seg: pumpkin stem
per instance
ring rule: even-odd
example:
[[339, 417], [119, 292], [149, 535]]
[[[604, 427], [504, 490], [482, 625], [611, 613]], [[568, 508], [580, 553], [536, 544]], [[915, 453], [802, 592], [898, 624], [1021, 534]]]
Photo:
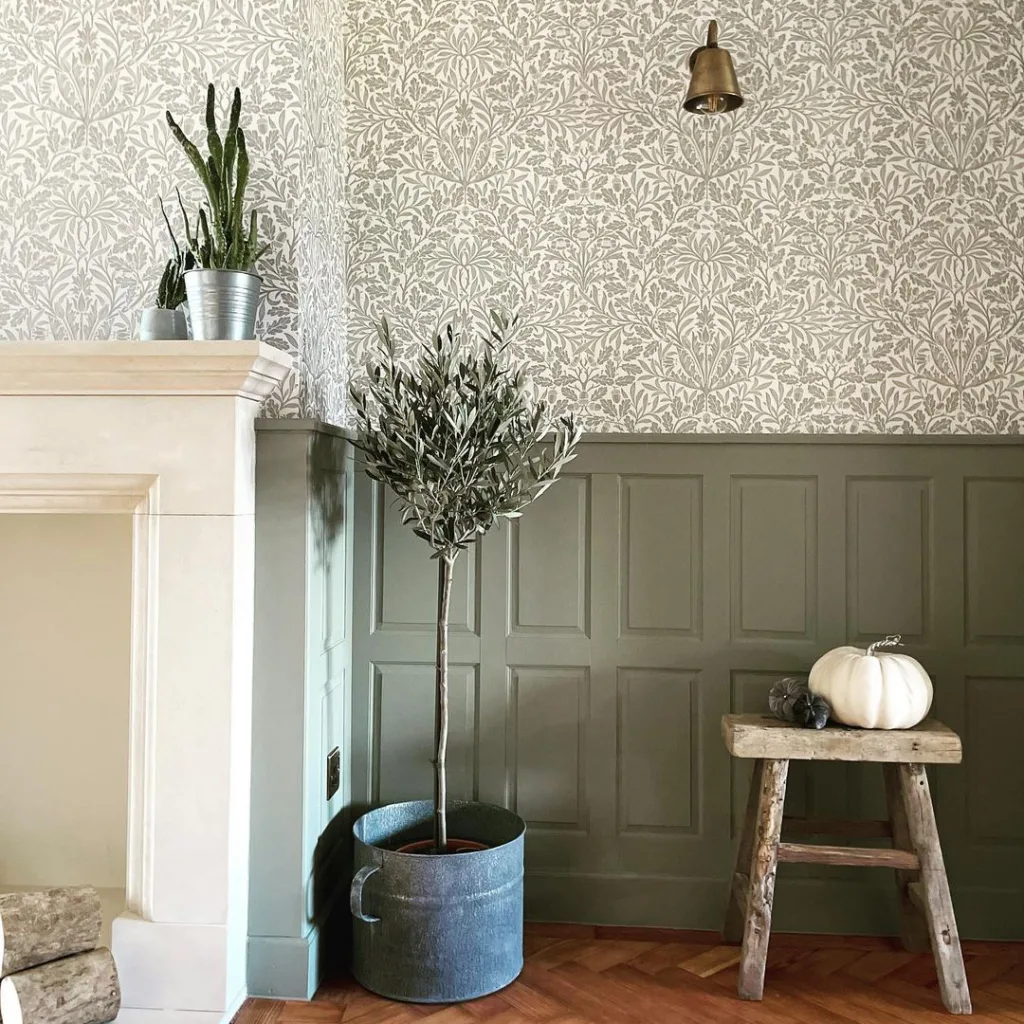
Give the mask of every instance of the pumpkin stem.
[[889, 648], [903, 646], [901, 634], [895, 635], [887, 635], [884, 639], [873, 642], [867, 649], [867, 655], [873, 656], [876, 648]]

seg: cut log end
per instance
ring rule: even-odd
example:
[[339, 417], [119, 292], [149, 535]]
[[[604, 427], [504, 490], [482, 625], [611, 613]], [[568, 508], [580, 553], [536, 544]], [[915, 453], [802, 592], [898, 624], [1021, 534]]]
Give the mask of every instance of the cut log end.
[[20, 1003], [14, 986], [8, 977], [0, 981], [0, 1021], [10, 1024], [24, 1024], [24, 1019]]

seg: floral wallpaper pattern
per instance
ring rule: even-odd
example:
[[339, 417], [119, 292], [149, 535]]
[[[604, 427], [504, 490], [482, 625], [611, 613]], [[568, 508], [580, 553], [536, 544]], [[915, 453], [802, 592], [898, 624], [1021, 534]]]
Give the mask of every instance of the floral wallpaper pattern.
[[[269, 403], [268, 412], [345, 421], [345, 384], [371, 348], [374, 318], [387, 314], [402, 338], [420, 337], [444, 317], [480, 315], [492, 303], [523, 309], [525, 326], [516, 345], [541, 394], [594, 430], [657, 431], [1020, 432], [1024, 426], [1024, 32], [1024, 0], [740, 0], [724, 9], [669, 0], [85, 0], [0, 0], [0, 337], [130, 337], [163, 260], [164, 239], [155, 199], [191, 177], [161, 118], [168, 105], [197, 124], [205, 81], [242, 85], [257, 158], [253, 194], [274, 247], [266, 262], [262, 336], [300, 357], [301, 372]], [[748, 103], [734, 114], [706, 120], [683, 113], [687, 58], [713, 15], [734, 58]]]
[[[663, 0], [353, 0], [346, 7], [347, 332], [354, 359], [361, 361], [372, 338], [372, 319], [385, 313], [408, 338], [429, 331], [440, 317], [482, 310], [490, 302], [523, 309], [527, 325], [518, 346], [541, 392], [560, 409], [577, 409], [587, 429], [637, 431], [1020, 432], [1024, 422], [1024, 1], [1015, 0], [745, 0], [719, 7]], [[713, 15], [736, 64], [747, 104], [734, 114], [704, 119], [683, 112], [687, 60]]]
[[300, 180], [300, 224], [297, 250], [303, 389], [300, 414], [338, 423], [344, 419], [349, 372], [345, 344], [345, 191], [346, 161], [343, 82], [344, 54], [341, 30], [341, 0], [304, 0], [302, 83], [303, 171]]
[[[200, 132], [207, 81], [218, 83], [225, 112], [235, 83], [243, 89], [243, 115], [253, 159], [250, 194], [261, 215], [260, 228], [273, 247], [260, 265], [265, 294], [258, 332], [268, 341], [294, 354], [299, 346], [295, 247], [301, 151], [299, 27], [283, 0], [82, 0], [0, 0], [0, 281], [0, 339], [137, 337], [138, 310], [151, 303], [169, 246], [157, 199], [174, 200], [174, 184], [180, 184], [188, 204], [201, 198], [194, 175], [165, 124], [164, 110], [170, 108], [194, 139]], [[180, 215], [168, 205], [180, 240]]]

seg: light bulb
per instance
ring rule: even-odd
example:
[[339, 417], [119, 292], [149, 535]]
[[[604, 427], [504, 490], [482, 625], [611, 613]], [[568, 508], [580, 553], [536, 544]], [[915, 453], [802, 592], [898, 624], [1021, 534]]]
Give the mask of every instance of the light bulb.
[[703, 114], [714, 114], [725, 112], [728, 108], [727, 98], [720, 94], [710, 94], [700, 97], [695, 107], [696, 111]]

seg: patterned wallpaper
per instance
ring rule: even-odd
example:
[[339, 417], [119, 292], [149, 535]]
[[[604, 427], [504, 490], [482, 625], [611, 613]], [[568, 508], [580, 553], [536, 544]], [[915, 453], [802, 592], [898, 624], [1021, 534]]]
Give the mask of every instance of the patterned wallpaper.
[[[530, 325], [519, 343], [540, 390], [559, 408], [576, 409], [589, 429], [684, 431], [1019, 432], [1024, 424], [1024, 4], [1019, 0], [744, 0], [716, 7], [673, 0], [379, 0], [346, 6], [348, 207], [347, 329], [354, 358], [366, 352], [373, 318], [385, 312], [408, 336], [430, 330], [438, 317], [490, 302], [522, 307]], [[683, 113], [686, 60], [712, 15], [720, 19], [722, 44], [731, 49], [748, 103], [733, 115], [704, 119]]]
[[[300, 181], [300, 221], [297, 266], [299, 281], [299, 316], [302, 336], [303, 394], [298, 413], [334, 422], [343, 421], [349, 372], [345, 349], [345, 209], [344, 202], [346, 167], [343, 85], [344, 53], [340, 29], [342, 0], [304, 0], [302, 84], [303, 170]], [[294, 411], [287, 407], [283, 411], [288, 416]]]
[[138, 309], [151, 304], [168, 245], [157, 198], [174, 199], [174, 183], [181, 183], [187, 200], [199, 201], [193, 174], [164, 122], [164, 109], [171, 108], [193, 138], [200, 132], [207, 81], [221, 84], [225, 108], [235, 83], [243, 89], [243, 116], [253, 157], [251, 194], [261, 212], [261, 230], [274, 246], [260, 266], [266, 295], [260, 329], [262, 336], [294, 354], [299, 346], [295, 249], [300, 165], [300, 30], [285, 0], [0, 0], [0, 338], [120, 338], [136, 336]]
[[[560, 409], [576, 409], [589, 430], [1018, 432], [1024, 427], [1024, 43], [1024, 0], [744, 0], [719, 8], [662, 0], [0, 0], [0, 337], [130, 337], [162, 264], [164, 241], [155, 199], [191, 177], [161, 118], [167, 105], [197, 124], [205, 81], [242, 84], [256, 159], [253, 194], [275, 246], [265, 265], [264, 338], [302, 357], [303, 369], [269, 410], [345, 421], [345, 380], [369, 351], [372, 318], [387, 314], [405, 338], [424, 334], [443, 316], [479, 313], [490, 303], [522, 308], [527, 324], [518, 344], [540, 391]], [[683, 113], [686, 59], [714, 15], [734, 56], [748, 104], [734, 115], [703, 120]]]

